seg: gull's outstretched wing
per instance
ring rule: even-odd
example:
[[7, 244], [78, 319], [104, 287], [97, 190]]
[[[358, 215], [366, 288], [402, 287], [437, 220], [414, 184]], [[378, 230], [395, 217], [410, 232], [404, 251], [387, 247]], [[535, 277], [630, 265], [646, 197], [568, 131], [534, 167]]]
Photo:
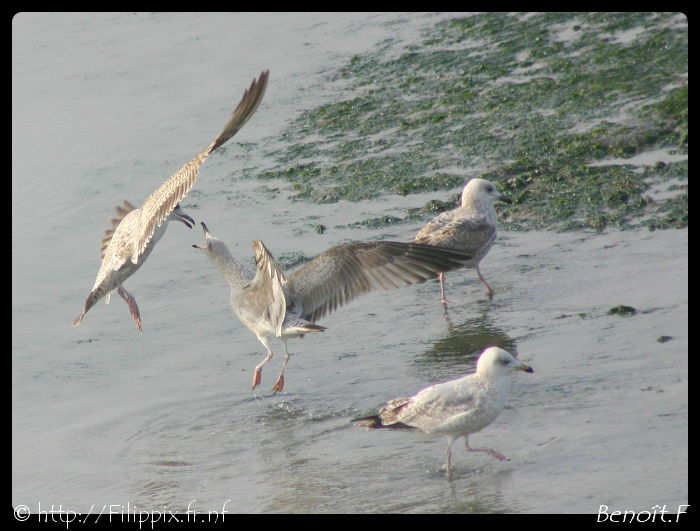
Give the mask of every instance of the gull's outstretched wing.
[[345, 244], [330, 248], [289, 277], [287, 287], [289, 297], [293, 303], [301, 307], [301, 317], [313, 323], [364, 293], [378, 289], [389, 290], [420, 283], [438, 277], [439, 273], [462, 268], [474, 255], [412, 243], [376, 241]]

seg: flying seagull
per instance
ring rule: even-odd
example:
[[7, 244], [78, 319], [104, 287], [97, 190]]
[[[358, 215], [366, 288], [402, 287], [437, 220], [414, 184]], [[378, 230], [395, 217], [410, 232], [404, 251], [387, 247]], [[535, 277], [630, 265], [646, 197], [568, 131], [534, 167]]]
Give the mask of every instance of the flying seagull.
[[71, 326], [78, 326], [87, 312], [104, 296], [108, 304], [114, 288], [127, 303], [138, 330], [142, 331], [139, 311], [135, 298], [123, 287], [123, 283], [141, 267], [165, 232], [169, 221], [179, 221], [191, 228], [195, 223], [193, 219], [184, 213], [179, 204], [192, 188], [201, 165], [211, 153], [232, 138], [254, 114], [264, 95], [270, 71], [264, 71], [257, 80], [253, 80], [221, 134], [200, 153], [166, 181], [138, 209], [126, 201], [124, 207], [117, 207], [118, 218], [112, 218], [113, 229], [104, 230], [106, 237], [102, 241], [102, 263], [93, 288], [87, 298], [82, 312]]

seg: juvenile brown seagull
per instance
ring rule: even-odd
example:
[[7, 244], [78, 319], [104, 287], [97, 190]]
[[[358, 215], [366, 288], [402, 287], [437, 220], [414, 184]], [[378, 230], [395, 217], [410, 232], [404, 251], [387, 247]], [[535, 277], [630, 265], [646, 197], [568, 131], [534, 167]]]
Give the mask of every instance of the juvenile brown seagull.
[[[511, 200], [499, 192], [491, 182], [481, 179], [473, 179], [468, 182], [463, 191], [461, 205], [455, 209], [440, 214], [426, 225], [417, 235], [413, 241], [419, 243], [457, 250], [472, 254], [476, 257], [466, 267], [475, 269], [480, 280], [486, 287], [491, 298], [495, 292], [480, 273], [479, 264], [493, 246], [497, 236], [497, 215], [493, 205], [498, 200], [512, 205]], [[441, 296], [442, 303], [446, 305], [448, 301], [445, 296], [444, 274], [440, 274]]]
[[418, 244], [378, 241], [343, 244], [328, 249], [303, 267], [286, 278], [274, 258], [259, 239], [252, 242], [256, 260], [256, 271], [251, 270], [233, 257], [224, 242], [212, 236], [204, 223], [200, 222], [204, 230], [206, 245], [193, 247], [202, 250], [227, 280], [231, 290], [230, 301], [234, 311], [244, 325], [254, 332], [267, 351], [267, 357], [254, 369], [253, 390], [260, 384], [262, 367], [273, 357], [269, 338], [277, 337], [283, 345], [285, 353], [282, 369], [273, 388], [275, 393], [282, 391], [284, 384], [284, 371], [290, 356], [287, 347], [287, 340], [307, 333], [325, 331], [324, 327], [314, 324], [322, 317], [363, 294], [378, 289], [387, 290], [422, 283], [429, 279], [436, 278], [440, 273], [461, 268], [474, 257], [470, 254]]
[[506, 457], [492, 449], [471, 449], [468, 442], [469, 435], [478, 432], [493, 422], [504, 407], [510, 391], [510, 373], [516, 370], [533, 373], [532, 368], [517, 360], [508, 352], [496, 347], [490, 347], [483, 352], [478, 360], [476, 373], [425, 388], [411, 398], [402, 398], [391, 400], [376, 415], [352, 420], [358, 426], [370, 429], [382, 429], [418, 431], [433, 437], [446, 437], [448, 442], [446, 472], [446, 476], [451, 476], [451, 447], [458, 438], [464, 436], [466, 449], [470, 452], [484, 452], [501, 461]]
[[138, 208], [125, 201], [125, 208], [117, 207], [118, 218], [112, 218], [113, 229], [104, 231], [107, 237], [102, 240], [102, 263], [93, 288], [87, 298], [82, 312], [71, 326], [78, 326], [87, 312], [104, 296], [108, 304], [111, 292], [116, 288], [119, 294], [127, 303], [138, 330], [142, 330], [139, 311], [135, 298], [123, 287], [123, 283], [141, 267], [165, 232], [170, 220], [180, 221], [190, 228], [195, 224], [191, 217], [187, 216], [178, 204], [188, 193], [194, 184], [200, 167], [209, 154], [224, 144], [237, 133], [255, 112], [264, 95], [270, 71], [264, 71], [257, 81], [254, 79], [221, 134], [198, 155], [184, 166], [164, 183]]

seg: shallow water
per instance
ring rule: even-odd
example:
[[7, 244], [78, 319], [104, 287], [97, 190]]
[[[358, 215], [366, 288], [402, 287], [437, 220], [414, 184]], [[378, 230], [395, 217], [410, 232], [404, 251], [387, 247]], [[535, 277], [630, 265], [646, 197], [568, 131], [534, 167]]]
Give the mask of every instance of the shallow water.
[[[26, 14], [13, 20], [13, 253], [12, 290], [13, 506], [26, 505], [34, 512], [52, 505], [71, 511], [135, 510], [276, 512], [597, 512], [602, 503], [614, 510], [649, 510], [664, 503], [670, 511], [687, 502], [688, 290], [688, 230], [554, 233], [550, 232], [501, 233], [481, 270], [498, 293], [490, 302], [472, 270], [448, 275], [450, 308], [443, 312], [437, 282], [395, 292], [370, 294], [322, 320], [328, 331], [289, 342], [291, 356], [284, 394], [269, 394], [281, 361], [279, 345], [256, 395], [249, 391], [253, 368], [263, 357], [263, 346], [231, 313], [226, 283], [192, 244], [204, 242], [201, 231], [173, 224], [146, 264], [127, 284], [141, 309], [144, 332], [139, 335], [120, 297], [93, 307], [79, 328], [71, 328], [99, 269], [99, 240], [115, 205], [126, 199], [138, 203], [216, 136], [253, 77], [270, 68], [270, 85], [258, 112], [232, 142], [205, 162], [193, 192], [182, 202], [186, 212], [207, 225], [240, 258], [252, 261], [251, 241], [259, 237], [278, 258], [298, 251], [309, 257], [349, 239], [411, 239], [424, 222], [373, 230], [338, 226], [421, 205], [459, 190], [324, 205], [292, 202], [289, 183], [236, 179], [242, 169], [274, 167], [261, 153], [297, 114], [335, 96], [319, 87], [322, 74], [389, 37], [413, 42], [421, 29], [451, 15], [182, 15], [174, 14], [62, 15]], [[493, 343], [517, 353], [536, 373], [515, 375], [510, 403], [494, 424], [470, 439], [475, 446], [491, 446], [512, 459], [502, 463], [455, 447], [453, 480], [444, 479], [444, 443], [404, 433], [369, 432], [349, 425], [350, 418], [367, 414], [391, 399], [473, 370], [476, 354]], [[608, 315], [608, 309], [621, 304], [638, 309], [633, 316]]]

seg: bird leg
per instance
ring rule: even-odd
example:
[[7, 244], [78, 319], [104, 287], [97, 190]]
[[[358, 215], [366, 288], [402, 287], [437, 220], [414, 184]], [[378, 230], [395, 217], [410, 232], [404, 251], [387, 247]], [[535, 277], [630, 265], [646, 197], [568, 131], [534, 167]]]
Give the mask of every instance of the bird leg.
[[480, 271], [478, 264], [475, 267], [479, 280], [484, 284], [487, 289], [489, 296], [489, 298], [493, 298], [493, 296], [495, 292], [483, 277]]
[[441, 288], [441, 301], [444, 306], [447, 306], [448, 303], [454, 301], [449, 301], [446, 299], [445, 292], [445, 286], [444, 273], [440, 273], [439, 275], [439, 279]]
[[473, 449], [469, 447], [468, 440], [468, 436], [465, 441], [465, 447], [468, 452], [483, 452], [488, 454], [497, 459], [502, 460], [509, 460], [505, 456], [496, 451], [492, 449]]
[[275, 394], [282, 391], [284, 386], [284, 377], [283, 370], [278, 377], [278, 378], [273, 388], [273, 390], [274, 394]]
[[121, 285], [118, 289], [119, 295], [125, 300], [129, 307], [132, 316], [139, 331], [142, 332], [142, 329], [140, 319], [140, 313], [135, 298], [126, 290]]
[[450, 477], [451, 475], [451, 449], [452, 441], [448, 443], [447, 454], [447, 462], [446, 466], [447, 468], [446, 473], [446, 477]]
[[290, 355], [287, 349], [286, 339], [280, 337], [280, 341], [282, 342], [285, 352], [282, 369], [275, 384], [273, 388], [274, 394], [282, 391], [284, 387], [284, 373], [285, 369], [290, 357]]
[[262, 367], [273, 357], [273, 353], [268, 341], [266, 337], [262, 337], [258, 336], [258, 338], [263, 344], [267, 350], [267, 355], [265, 359], [261, 363], [257, 365], [254, 371], [252, 389], [254, 390], [260, 383], [261, 379]]

